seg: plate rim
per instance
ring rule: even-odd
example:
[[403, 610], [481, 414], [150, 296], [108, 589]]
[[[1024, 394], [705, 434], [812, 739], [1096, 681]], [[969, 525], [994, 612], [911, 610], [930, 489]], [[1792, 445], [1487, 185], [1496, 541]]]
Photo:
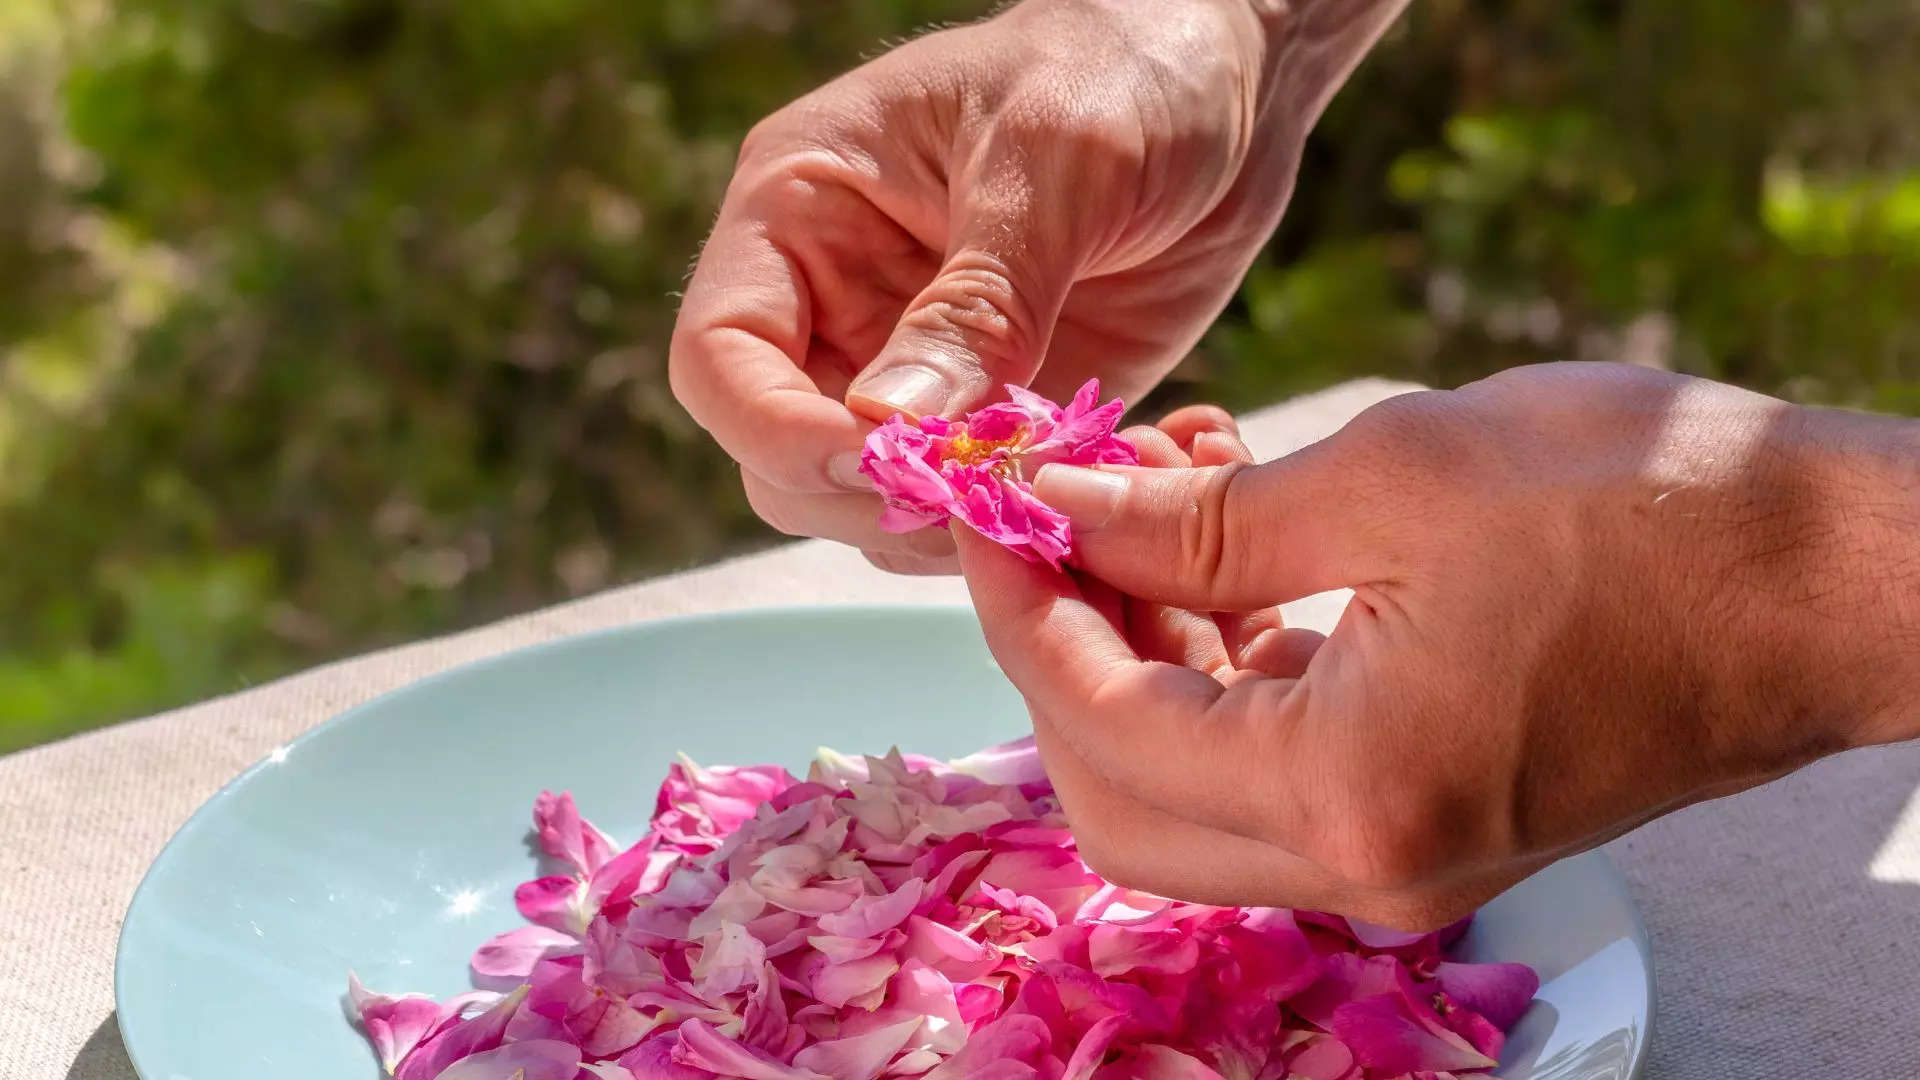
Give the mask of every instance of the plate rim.
[[[393, 700], [432, 690], [434, 686], [474, 672], [588, 642], [622, 636], [643, 629], [777, 618], [832, 616], [865, 618], [892, 616], [951, 618], [974, 610], [962, 603], [917, 602], [898, 604], [781, 604], [684, 613], [628, 621], [537, 641], [459, 663], [393, 687], [330, 716], [285, 741], [279, 748], [290, 752], [348, 722], [361, 713], [388, 706]], [[212, 812], [273, 763], [270, 755], [253, 762], [220, 785], [173, 832], [147, 866], [121, 914], [121, 923], [115, 938], [113, 973], [114, 1017], [124, 1050], [137, 1075], [145, 1080], [157, 1075], [142, 1065], [127, 1023], [125, 962], [129, 930], [134, 924], [134, 913], [150, 902], [153, 885], [187, 836], [203, 825]], [[349, 664], [377, 652], [336, 661]], [[291, 679], [318, 669], [311, 668], [286, 676]]]
[[[951, 602], [861, 603], [778, 604], [674, 614], [628, 621], [537, 641], [458, 663], [391, 688], [325, 718], [279, 746], [288, 752], [349, 722], [358, 715], [476, 672], [590, 642], [666, 627], [797, 618], [955, 618], [974, 614], [969, 604]], [[252, 763], [220, 785], [176, 828], [147, 866], [126, 905], [115, 940], [113, 975], [114, 1018], [121, 1043], [136, 1074], [144, 1080], [156, 1076], [142, 1062], [128, 1022], [126, 976], [127, 943], [135, 912], [151, 902], [154, 885], [182, 844], [215, 810], [274, 762], [271, 754]], [[1595, 858], [1606, 869], [1608, 886], [1624, 902], [1641, 966], [1646, 1003], [1646, 1026], [1628, 1065], [1627, 1080], [1642, 1077], [1658, 1027], [1657, 980], [1651, 937], [1644, 913], [1618, 864], [1602, 845], [1574, 855], [1567, 859]], [[378, 653], [370, 653], [336, 662], [349, 663]], [[318, 669], [310, 668], [286, 676], [291, 679]]]

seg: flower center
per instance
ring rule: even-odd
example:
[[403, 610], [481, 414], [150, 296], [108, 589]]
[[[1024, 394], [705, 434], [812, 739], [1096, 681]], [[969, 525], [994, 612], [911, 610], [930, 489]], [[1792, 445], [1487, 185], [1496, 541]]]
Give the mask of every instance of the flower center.
[[996, 451], [1013, 447], [1023, 439], [1026, 433], [1023, 427], [1009, 437], [1001, 440], [976, 440], [964, 432], [952, 436], [946, 449], [946, 457], [965, 465], [978, 465], [990, 458]]

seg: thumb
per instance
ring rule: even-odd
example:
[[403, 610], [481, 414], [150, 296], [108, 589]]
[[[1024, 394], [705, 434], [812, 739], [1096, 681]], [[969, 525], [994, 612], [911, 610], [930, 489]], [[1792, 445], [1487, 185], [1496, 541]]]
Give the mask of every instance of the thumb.
[[1108, 467], [1097, 470], [1057, 465], [1044, 466], [1034, 481], [1034, 495], [1072, 519], [1075, 565], [1126, 593], [1160, 603], [1198, 611], [1248, 611], [1288, 602], [1315, 593], [1382, 580], [1385, 559], [1374, 546], [1382, 531], [1369, 526], [1371, 511], [1343, 479], [1326, 442], [1265, 465], [1183, 469]]
[[909, 304], [884, 348], [849, 387], [845, 402], [853, 412], [878, 423], [897, 412], [911, 416], [948, 415], [983, 404], [1005, 383], [1028, 384], [1038, 370], [1079, 265], [1078, 244], [1061, 234], [1065, 208], [1036, 195], [1032, 178], [1010, 167], [996, 182], [974, 185], [961, 212], [942, 268], [924, 290]]

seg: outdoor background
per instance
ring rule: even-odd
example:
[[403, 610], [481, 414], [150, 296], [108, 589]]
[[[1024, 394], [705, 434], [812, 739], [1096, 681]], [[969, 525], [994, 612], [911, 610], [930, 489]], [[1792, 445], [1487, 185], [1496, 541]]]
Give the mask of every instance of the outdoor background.
[[[714, 211], [742, 131], [763, 114], [915, 28], [984, 12], [966, 0], [0, 0], [0, 751], [249, 685], [306, 664], [459, 627], [770, 542], [747, 510], [732, 469], [670, 400], [663, 365], [677, 288]], [[1320, 125], [1287, 223], [1225, 321], [1148, 410], [1199, 397], [1245, 407], [1364, 373], [1454, 384], [1511, 364], [1556, 358], [1624, 358], [1732, 380], [1795, 399], [1920, 412], [1920, 6], [1909, 0], [1419, 0]]]

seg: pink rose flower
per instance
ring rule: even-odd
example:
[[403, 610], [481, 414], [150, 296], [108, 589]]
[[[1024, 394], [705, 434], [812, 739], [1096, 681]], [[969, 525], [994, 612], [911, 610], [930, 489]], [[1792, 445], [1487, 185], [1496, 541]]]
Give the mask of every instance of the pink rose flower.
[[860, 471], [872, 480], [887, 506], [880, 525], [893, 533], [947, 524], [953, 517], [1029, 559], [1059, 567], [1072, 548], [1069, 520], [1032, 495], [1031, 479], [1044, 464], [1138, 464], [1135, 449], [1113, 435], [1125, 405], [1117, 400], [1098, 406], [1098, 380], [1089, 380], [1064, 408], [1019, 386], [1007, 385], [1010, 401], [985, 407], [956, 422], [929, 416], [916, 425], [897, 415], [874, 430], [866, 440]]

